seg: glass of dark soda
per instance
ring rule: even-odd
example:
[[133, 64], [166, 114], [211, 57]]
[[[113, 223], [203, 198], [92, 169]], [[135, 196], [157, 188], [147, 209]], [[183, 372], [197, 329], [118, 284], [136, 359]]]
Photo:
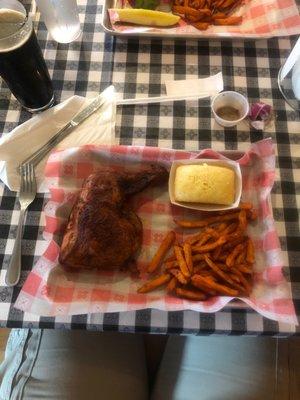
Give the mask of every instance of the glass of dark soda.
[[32, 22], [23, 5], [16, 0], [0, 0], [0, 75], [22, 106], [30, 112], [38, 112], [46, 109], [52, 106], [54, 102], [53, 88], [47, 67], [40, 48], [34, 31]]

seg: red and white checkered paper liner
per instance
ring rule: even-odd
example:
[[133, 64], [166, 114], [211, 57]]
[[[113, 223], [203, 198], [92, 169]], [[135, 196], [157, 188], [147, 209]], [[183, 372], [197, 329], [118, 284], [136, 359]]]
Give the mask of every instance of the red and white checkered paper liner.
[[[233, 298], [229, 297], [215, 297], [203, 302], [192, 302], [174, 297], [161, 290], [146, 294], [137, 294], [137, 288], [145, 277], [145, 273], [141, 272], [141, 276], [134, 275], [129, 272], [109, 271], [82, 271], [74, 273], [67, 272], [58, 264], [59, 244], [74, 200], [86, 177], [102, 165], [111, 165], [128, 169], [137, 169], [147, 162], [159, 162], [169, 167], [173, 160], [196, 158], [204, 158], [225, 159], [222, 155], [210, 149], [204, 150], [199, 153], [152, 147], [120, 146], [86, 146], [57, 152], [51, 155], [46, 166], [45, 174], [50, 186], [51, 198], [45, 208], [46, 224], [44, 234], [45, 239], [49, 241], [49, 246], [36, 264], [26, 280], [15, 305], [18, 308], [35, 314], [48, 316], [67, 315], [101, 312], [117, 312], [150, 308], [165, 310], [193, 310], [203, 312], [215, 312], [223, 308]], [[274, 180], [275, 168], [275, 159], [272, 141], [268, 139], [253, 144], [248, 152], [238, 161], [241, 167], [243, 179], [243, 200], [252, 202], [259, 211], [258, 221], [249, 228], [248, 234], [254, 241], [256, 249], [255, 280], [254, 289], [250, 298], [242, 300], [264, 316], [276, 320], [296, 324], [297, 322], [289, 284], [282, 275], [282, 264], [279, 240], [275, 229], [269, 197]], [[173, 217], [194, 218], [200, 213], [183, 208], [170, 205], [167, 185], [150, 188], [132, 197], [132, 206], [143, 222], [143, 246], [137, 261], [138, 268], [143, 271], [167, 231], [175, 228]], [[178, 234], [183, 235], [179, 228]]]
[[[237, 26], [211, 26], [205, 31], [200, 31], [182, 19], [176, 27], [166, 28], [159, 28], [129, 25], [118, 23], [118, 16], [117, 12], [113, 10], [109, 10], [109, 14], [113, 30], [125, 34], [154, 33], [155, 35], [160, 34], [163, 36], [197, 35], [200, 37], [217, 37], [244, 38], [242, 37], [255, 38], [296, 35], [300, 33], [300, 18], [298, 8], [294, 0], [247, 0], [241, 8], [235, 15], [243, 15], [243, 21], [241, 25]], [[122, 0], [116, 0], [116, 8], [122, 8]], [[163, 4], [170, 1], [162, 0]]]

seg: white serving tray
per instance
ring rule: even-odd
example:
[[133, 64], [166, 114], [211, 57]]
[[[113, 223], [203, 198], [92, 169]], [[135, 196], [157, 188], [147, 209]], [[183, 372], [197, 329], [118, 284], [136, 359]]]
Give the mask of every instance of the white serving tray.
[[220, 34], [210, 35], [203, 35], [201, 31], [194, 33], [189, 34], [175, 33], [170, 34], [158, 32], [123, 32], [115, 31], [112, 27], [107, 9], [114, 8], [114, 0], [104, 0], [102, 15], [100, 23], [102, 26], [104, 31], [109, 34], [115, 36], [127, 38], [130, 37], [147, 37], [161, 39], [187, 39], [200, 40], [217, 39], [236, 40], [250, 39], [254, 40], [261, 39], [267, 39], [272, 37], [272, 35], [263, 35], [251, 34], [235, 37], [228, 36], [225, 32], [224, 35]]

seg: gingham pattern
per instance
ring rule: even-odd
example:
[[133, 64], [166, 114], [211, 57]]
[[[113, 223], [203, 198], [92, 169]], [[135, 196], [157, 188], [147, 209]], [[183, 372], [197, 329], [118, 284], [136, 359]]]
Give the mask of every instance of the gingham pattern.
[[[134, 25], [121, 24], [118, 12], [113, 8], [122, 8], [124, 2], [121, 0], [116, 0], [115, 7], [108, 10], [111, 23], [114, 31], [121, 33], [150, 33], [156, 35], [176, 36], [197, 35], [200, 37], [232, 37], [236, 38], [241, 37], [254, 38], [295, 35], [300, 33], [300, 18], [297, 6], [294, 0], [250, 0], [244, 1], [244, 5], [234, 14], [243, 16], [242, 24], [235, 26], [217, 26], [211, 25], [206, 31], [200, 31], [183, 19], [180, 19], [179, 23], [175, 27], [163, 28], [155, 27], [157, 28]], [[161, 0], [163, 6], [170, 1]]]
[[[88, 145], [54, 153], [49, 157], [45, 170], [45, 175], [50, 188], [51, 197], [44, 210], [46, 219], [45, 236], [49, 244], [45, 252], [36, 264], [25, 282], [15, 305], [19, 309], [41, 315], [53, 316], [116, 311], [121, 312], [149, 308], [171, 311], [191, 310], [209, 313], [221, 310], [233, 298], [220, 296], [201, 302], [192, 302], [168, 295], [164, 290], [143, 294], [137, 294], [137, 289], [140, 285], [147, 265], [166, 233], [175, 228], [173, 218], [197, 218], [199, 214], [186, 209], [171, 206], [169, 199], [167, 187], [151, 188], [135, 196], [132, 200], [132, 206], [137, 212], [143, 224], [143, 242], [141, 251], [137, 259], [137, 266], [141, 276], [131, 275], [127, 272], [113, 271], [77, 271], [72, 277], [58, 264], [59, 246], [74, 200], [84, 180], [101, 166], [116, 168], [136, 169], [149, 162], [157, 162], [169, 168], [172, 161], [199, 158], [226, 159], [222, 155], [209, 149], [196, 153], [154, 147], [132, 146], [118, 146], [106, 147]], [[282, 274], [282, 263], [280, 246], [270, 207], [269, 194], [274, 183], [275, 167], [274, 147], [270, 139], [256, 142], [238, 161], [241, 167], [243, 182], [243, 201], [250, 201], [258, 212], [257, 222], [248, 226], [248, 234], [254, 242], [256, 258], [253, 291], [250, 298], [244, 299], [246, 303], [261, 314], [273, 320], [297, 324], [290, 288]], [[178, 238], [189, 233], [184, 230], [177, 230]]]
[[[284, 269], [292, 283], [293, 298], [299, 318], [300, 309], [299, 220], [298, 216], [300, 176], [299, 114], [293, 111], [286, 105], [277, 88], [277, 73], [296, 41], [297, 37], [254, 41], [190, 41], [118, 39], [103, 35], [99, 25], [101, 8], [101, 2], [95, 0], [79, 1], [80, 15], [84, 32], [82, 40], [68, 45], [59, 45], [50, 39], [42, 23], [37, 24], [39, 40], [52, 76], [58, 102], [74, 94], [92, 96], [111, 84], [126, 97], [156, 96], [164, 93], [164, 80], [205, 77], [222, 70], [226, 89], [237, 90], [248, 96], [250, 102], [261, 100], [273, 105], [276, 115], [274, 123], [263, 133], [249, 128], [247, 124], [242, 124], [237, 128], [221, 128], [214, 123], [207, 102], [177, 102], [173, 104], [154, 104], [147, 106], [124, 106], [118, 109], [117, 134], [120, 144], [148, 145], [179, 149], [196, 150], [211, 147], [216, 150], [233, 149], [246, 150], [250, 143], [271, 136], [276, 144], [276, 179], [272, 194], [273, 213], [283, 252]], [[0, 186], [0, 254], [2, 265], [0, 276], [0, 316], [1, 326], [133, 331], [172, 333], [278, 335], [299, 334], [300, 328], [262, 318], [254, 311], [243, 309], [226, 309], [215, 314], [199, 314], [195, 312], [164, 312], [153, 310], [145, 310], [134, 312], [98, 314], [69, 317], [39, 317], [16, 310], [13, 306], [21, 287], [33, 265], [44, 250], [45, 242], [42, 237], [44, 217], [41, 211], [46, 199], [40, 194], [31, 206], [27, 216], [23, 242], [22, 273], [20, 284], [12, 289], [5, 287], [4, 278], [12, 248], [16, 227], [19, 206], [15, 194]], [[0, 94], [0, 132], [6, 133], [30, 117], [11, 96], [9, 90], [2, 84]]]

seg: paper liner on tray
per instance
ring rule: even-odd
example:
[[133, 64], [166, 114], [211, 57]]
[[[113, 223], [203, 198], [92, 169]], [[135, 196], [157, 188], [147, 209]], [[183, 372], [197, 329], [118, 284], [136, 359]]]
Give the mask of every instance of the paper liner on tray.
[[[142, 278], [129, 272], [109, 271], [82, 271], [75, 273], [66, 272], [58, 263], [59, 245], [75, 195], [88, 175], [103, 165], [112, 165], [126, 168], [137, 169], [146, 162], [160, 162], [169, 168], [173, 160], [196, 158], [204, 158], [221, 159], [226, 157], [209, 149], [198, 153], [151, 147], [121, 146], [85, 146], [54, 153], [49, 158], [45, 173], [50, 186], [51, 198], [45, 208], [46, 224], [44, 236], [49, 242], [48, 248], [36, 264], [25, 282], [15, 305], [19, 309], [35, 314], [49, 316], [104, 312], [117, 312], [149, 308], [165, 310], [193, 310], [203, 312], [215, 312], [223, 308], [232, 298], [228, 297], [215, 297], [203, 302], [193, 302], [174, 297], [161, 290], [145, 294], [136, 294], [137, 287], [141, 285]], [[274, 182], [275, 166], [274, 148], [270, 139], [253, 144], [239, 161], [243, 178], [243, 200], [252, 202], [259, 212], [258, 221], [253, 225], [249, 226], [248, 233], [255, 243], [256, 251], [256, 259], [254, 279], [254, 288], [250, 298], [242, 300], [265, 317], [293, 324], [297, 323], [292, 298], [290, 285], [282, 275], [282, 261], [279, 240], [276, 232], [269, 200], [269, 195]], [[195, 218], [199, 212], [171, 205], [169, 201], [167, 182], [165, 186], [150, 188], [132, 197], [132, 206], [143, 222], [143, 247], [136, 261], [141, 272], [146, 266], [167, 231], [175, 228], [173, 216]]]
[[[180, 20], [179, 24], [173, 27], [163, 28], [158, 27], [131, 25], [119, 22], [118, 13], [112, 9], [108, 10], [113, 30], [123, 34], [136, 34], [145, 33], [166, 36], [180, 36], [193, 35], [201, 37], [216, 37], [241, 38], [245, 37], [250, 38], [285, 36], [300, 34], [300, 18], [297, 5], [294, 0], [247, 0], [243, 6], [237, 11], [236, 15], [243, 15], [243, 22], [237, 26], [210, 26], [206, 31], [200, 31], [182, 19]], [[115, 0], [114, 8], [123, 8], [123, 0]], [[162, 0], [162, 4], [171, 2], [167, 0]]]

